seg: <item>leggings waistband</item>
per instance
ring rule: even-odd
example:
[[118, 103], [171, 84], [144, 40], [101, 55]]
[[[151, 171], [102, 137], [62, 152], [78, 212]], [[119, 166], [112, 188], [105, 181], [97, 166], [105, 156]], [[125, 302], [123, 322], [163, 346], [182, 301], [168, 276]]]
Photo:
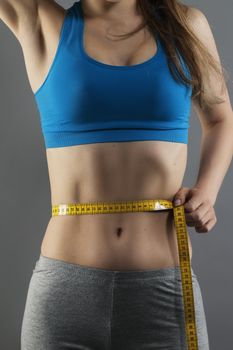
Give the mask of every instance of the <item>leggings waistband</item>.
[[[39, 258], [36, 263], [36, 269], [56, 268], [65, 269], [70, 272], [74, 273], [76, 272], [82, 276], [94, 278], [111, 278], [113, 277], [122, 280], [148, 279], [154, 278], [159, 279], [180, 279], [181, 275], [180, 266], [169, 267], [156, 269], [125, 270], [118, 270], [106, 269], [81, 265], [76, 263], [72, 263], [57, 259], [45, 256], [40, 254]], [[192, 267], [191, 268], [192, 277], [196, 278], [195, 274]]]

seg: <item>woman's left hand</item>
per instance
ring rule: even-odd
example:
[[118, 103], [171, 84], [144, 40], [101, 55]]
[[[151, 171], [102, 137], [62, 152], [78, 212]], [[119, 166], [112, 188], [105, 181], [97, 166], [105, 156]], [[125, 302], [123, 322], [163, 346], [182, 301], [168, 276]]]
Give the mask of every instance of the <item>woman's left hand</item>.
[[[187, 226], [194, 226], [196, 231], [199, 233], [205, 233], [209, 231], [213, 228], [217, 221], [216, 215], [215, 214], [215, 210], [211, 201], [205, 193], [199, 188], [195, 187], [191, 188], [185, 187], [181, 187], [174, 197], [173, 202], [174, 205], [184, 205], [186, 221]], [[179, 200], [178, 199], [182, 201], [178, 204], [175, 203], [175, 200]]]

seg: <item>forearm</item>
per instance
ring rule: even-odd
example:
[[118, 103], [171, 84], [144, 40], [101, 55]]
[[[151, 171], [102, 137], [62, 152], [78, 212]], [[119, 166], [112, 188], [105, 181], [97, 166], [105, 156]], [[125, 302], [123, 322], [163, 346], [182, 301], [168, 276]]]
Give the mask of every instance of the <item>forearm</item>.
[[200, 163], [199, 170], [195, 186], [200, 188], [207, 193], [213, 205], [214, 205], [220, 188], [224, 178], [230, 165], [232, 159], [233, 149], [233, 122], [223, 121], [215, 124], [207, 129], [203, 131], [202, 135], [201, 144], [201, 150]]

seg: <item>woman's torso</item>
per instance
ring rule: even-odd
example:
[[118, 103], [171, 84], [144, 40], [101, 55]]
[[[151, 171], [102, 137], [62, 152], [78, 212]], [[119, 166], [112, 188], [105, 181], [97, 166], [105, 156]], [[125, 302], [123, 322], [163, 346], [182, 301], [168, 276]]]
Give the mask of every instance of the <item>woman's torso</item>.
[[[171, 200], [182, 185], [187, 159], [187, 145], [183, 143], [160, 141], [118, 142], [107, 142], [47, 149], [46, 152], [51, 190], [51, 205], [76, 202], [119, 201], [162, 198]], [[159, 211], [139, 213], [121, 213], [90, 215], [62, 216], [51, 217], [45, 232], [41, 247], [41, 253], [46, 256], [83, 265], [119, 270], [124, 269], [139, 269], [160, 268], [179, 265], [177, 241], [173, 218], [172, 211]], [[39, 44], [32, 48], [22, 44], [28, 77], [33, 91], [37, 91], [43, 82], [52, 63], [57, 46], [60, 29], [66, 12], [57, 4], [50, 4], [46, 10], [41, 10], [40, 15], [41, 31], [37, 38]], [[101, 31], [96, 30], [98, 21], [86, 20], [85, 48], [89, 55], [100, 61], [117, 65], [135, 64], [145, 61], [155, 53], [155, 43], [151, 36], [145, 36], [141, 31], [125, 41], [117, 44], [119, 51], [114, 49], [114, 43], [104, 47]], [[99, 45], [93, 46], [91, 42], [94, 29]], [[189, 238], [190, 258], [192, 257], [192, 246]], [[116, 62], [110, 61], [113, 51]], [[41, 35], [46, 45], [41, 45]], [[133, 29], [136, 25], [132, 25], [129, 29]], [[40, 65], [37, 64], [40, 57]]]

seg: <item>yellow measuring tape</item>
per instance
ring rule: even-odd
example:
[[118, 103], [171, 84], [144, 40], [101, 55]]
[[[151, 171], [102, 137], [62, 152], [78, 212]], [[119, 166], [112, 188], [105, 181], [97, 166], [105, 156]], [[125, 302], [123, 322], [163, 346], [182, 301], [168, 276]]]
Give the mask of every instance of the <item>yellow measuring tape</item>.
[[185, 317], [186, 337], [188, 346], [188, 350], [198, 350], [198, 345], [196, 325], [192, 279], [188, 241], [188, 236], [185, 217], [184, 205], [176, 206], [175, 207], [171, 201], [162, 199], [155, 199], [153, 200], [127, 201], [121, 202], [107, 202], [85, 203], [78, 203], [54, 205], [52, 207], [52, 216], [63, 215], [74, 215], [93, 214], [125, 212], [140, 212], [173, 209], [174, 219], [177, 236], [179, 255], [183, 295], [184, 309]]

